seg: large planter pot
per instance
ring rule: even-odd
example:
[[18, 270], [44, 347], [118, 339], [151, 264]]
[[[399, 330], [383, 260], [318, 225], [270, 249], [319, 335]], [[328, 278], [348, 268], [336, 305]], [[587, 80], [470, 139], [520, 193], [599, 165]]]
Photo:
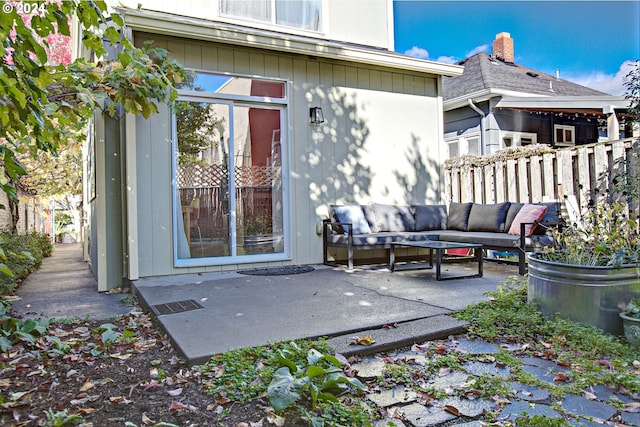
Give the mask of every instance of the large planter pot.
[[620, 268], [563, 264], [539, 259], [535, 254], [530, 254], [528, 258], [529, 277], [528, 282], [528, 301], [534, 303], [546, 318], [553, 318], [557, 315], [563, 318], [595, 326], [608, 333], [619, 335], [623, 334], [622, 320], [619, 314], [621, 306], [633, 298], [640, 298], [640, 264], [626, 265]]
[[628, 343], [636, 346], [640, 346], [640, 319], [629, 317], [623, 313], [619, 313], [623, 323], [623, 328], [625, 337]]

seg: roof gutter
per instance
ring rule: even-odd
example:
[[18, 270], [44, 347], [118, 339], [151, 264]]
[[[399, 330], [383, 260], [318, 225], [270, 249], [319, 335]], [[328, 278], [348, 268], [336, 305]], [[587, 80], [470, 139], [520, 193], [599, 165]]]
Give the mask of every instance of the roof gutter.
[[135, 31], [147, 32], [156, 34], [216, 42], [276, 51], [379, 66], [430, 74], [454, 77], [462, 74], [464, 67], [456, 65], [418, 59], [386, 50], [322, 39], [293, 35], [279, 32], [234, 25], [216, 21], [194, 18], [154, 11], [119, 8], [118, 10], [124, 17], [127, 26]]
[[481, 116], [480, 123], [480, 145], [481, 155], [485, 155], [485, 123], [484, 125], [486, 115], [481, 109], [474, 104], [471, 98], [468, 99], [468, 104], [477, 114]]

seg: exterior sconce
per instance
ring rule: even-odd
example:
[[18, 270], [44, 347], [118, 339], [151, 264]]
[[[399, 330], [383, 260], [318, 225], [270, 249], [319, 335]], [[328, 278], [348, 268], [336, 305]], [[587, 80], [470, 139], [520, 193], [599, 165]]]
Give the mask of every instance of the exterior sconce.
[[323, 123], [324, 123], [324, 121], [323, 112], [321, 107], [311, 107], [310, 110], [310, 123], [314, 125], [319, 125]]

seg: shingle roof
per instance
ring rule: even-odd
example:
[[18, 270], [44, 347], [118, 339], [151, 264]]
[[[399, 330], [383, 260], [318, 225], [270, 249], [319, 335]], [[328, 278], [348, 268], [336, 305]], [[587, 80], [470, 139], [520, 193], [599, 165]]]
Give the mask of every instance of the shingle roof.
[[456, 77], [443, 77], [443, 96], [445, 101], [484, 90], [497, 89], [546, 96], [585, 96], [608, 95], [602, 92], [562, 79], [556, 79], [555, 77], [533, 69], [516, 64], [493, 59], [487, 53], [479, 53], [458, 63], [465, 67], [463, 75]]

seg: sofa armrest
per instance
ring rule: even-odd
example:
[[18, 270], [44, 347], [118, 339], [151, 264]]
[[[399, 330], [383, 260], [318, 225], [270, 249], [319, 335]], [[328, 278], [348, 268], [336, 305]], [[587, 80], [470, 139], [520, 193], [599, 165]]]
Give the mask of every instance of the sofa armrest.
[[[353, 223], [343, 223], [332, 221], [328, 219], [323, 219], [323, 234], [328, 235], [329, 233], [334, 234], [342, 234], [344, 233], [350, 236], [354, 235], [353, 234]], [[347, 232], [340, 232], [338, 227]]]
[[[519, 248], [522, 252], [526, 252], [526, 225], [536, 225], [536, 227], [543, 227], [548, 231], [554, 229], [561, 231], [562, 229], [562, 222], [555, 223], [551, 223], [535, 221], [534, 222], [524, 223], [520, 223], [520, 248]], [[528, 237], [535, 236], [533, 235]]]

